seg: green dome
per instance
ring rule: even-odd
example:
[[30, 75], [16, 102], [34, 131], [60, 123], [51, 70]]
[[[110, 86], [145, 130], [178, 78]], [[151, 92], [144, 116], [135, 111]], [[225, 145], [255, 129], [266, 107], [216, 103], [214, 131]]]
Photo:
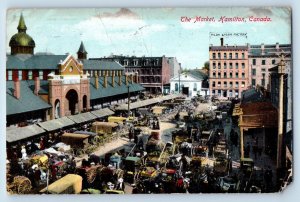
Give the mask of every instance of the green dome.
[[35, 47], [35, 43], [33, 39], [29, 35], [24, 32], [20, 32], [16, 34], [11, 37], [9, 44], [10, 47], [17, 46], [24, 46]]

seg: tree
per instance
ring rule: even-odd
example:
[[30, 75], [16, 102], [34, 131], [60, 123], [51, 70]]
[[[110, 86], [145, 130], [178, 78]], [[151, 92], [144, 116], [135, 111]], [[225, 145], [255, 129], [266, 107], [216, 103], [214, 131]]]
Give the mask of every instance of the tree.
[[204, 70], [209, 71], [209, 61], [207, 61], [203, 64], [205, 65], [201, 68]]

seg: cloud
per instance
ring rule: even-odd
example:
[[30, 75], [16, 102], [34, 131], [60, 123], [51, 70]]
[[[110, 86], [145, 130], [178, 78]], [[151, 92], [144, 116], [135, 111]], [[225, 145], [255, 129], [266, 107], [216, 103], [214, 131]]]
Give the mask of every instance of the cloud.
[[121, 8], [120, 10], [115, 13], [104, 12], [103, 14], [99, 14], [98, 16], [102, 18], [116, 18], [123, 17], [130, 18], [134, 18], [138, 19], [139, 17], [136, 13], [127, 8]]

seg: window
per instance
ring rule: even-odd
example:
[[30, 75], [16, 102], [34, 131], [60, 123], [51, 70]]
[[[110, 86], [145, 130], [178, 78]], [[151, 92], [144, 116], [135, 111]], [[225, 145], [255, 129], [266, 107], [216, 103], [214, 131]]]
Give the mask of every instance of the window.
[[221, 94], [221, 90], [218, 90], [218, 95], [220, 98]]
[[227, 82], [225, 80], [224, 85], [225, 89], [227, 86]]
[[236, 89], [237, 88], [239, 87], [239, 83], [237, 81], [235, 84]]
[[232, 78], [232, 73], [230, 72], [229, 78]]
[[221, 82], [219, 81], [218, 83], [218, 87], [221, 87]]
[[245, 82], [243, 80], [242, 85], [243, 89], [245, 86]]
[[157, 58], [155, 61], [155, 66], [158, 66], [159, 60]]
[[266, 61], [264, 60], [263, 59], [261, 64], [264, 65], [266, 64]]
[[235, 68], [238, 69], [238, 63], [235, 63]]
[[39, 70], [39, 79], [42, 80], [43, 80], [43, 71], [41, 70]]
[[22, 70], [18, 70], [18, 79], [21, 80], [22, 80]]
[[216, 94], [215, 93], [215, 90], [212, 90], [212, 95]]
[[245, 78], [245, 73], [242, 73], [242, 78]]
[[8, 80], [12, 80], [12, 70], [9, 70], [8, 73]]
[[227, 53], [224, 53], [224, 59], [227, 59]]
[[218, 74], [218, 78], [221, 78], [221, 73], [219, 72]]
[[138, 60], [134, 60], [134, 66], [137, 66], [138, 64]]
[[124, 66], [128, 66], [128, 60], [124, 60]]
[[267, 70], [264, 68], [262, 68], [261, 71], [264, 72]]
[[216, 59], [216, 53], [213, 53], [212, 55], [213, 59]]
[[213, 63], [213, 69], [217, 68], [216, 67], [216, 63]]
[[218, 69], [221, 69], [221, 63], [218, 63]]
[[237, 90], [235, 90], [235, 96], [238, 97], [239, 95], [239, 91]]
[[238, 59], [238, 53], [235, 53], [235, 58]]
[[229, 97], [230, 97], [234, 96], [232, 94], [232, 90], [229, 90]]
[[242, 63], [242, 67], [244, 70], [245, 66], [245, 63]]
[[235, 73], [235, 78], [238, 78], [238, 72]]
[[212, 87], [215, 87], [215, 81], [212, 82]]
[[229, 82], [229, 87], [232, 87], [233, 86], [233, 82]]
[[28, 79], [31, 80], [32, 80], [32, 70], [29, 70], [28, 73]]
[[232, 53], [229, 53], [229, 59], [232, 59]]
[[221, 59], [221, 53], [218, 53], [218, 59]]
[[229, 68], [232, 69], [232, 63], [229, 63]]
[[224, 69], [227, 69], [227, 63], [225, 61], [224, 65]]
[[254, 79], [252, 79], [252, 86], [255, 86], [256, 84], [256, 80]]
[[256, 59], [252, 59], [252, 64], [255, 65], [256, 65]]
[[177, 83], [175, 83], [175, 91], [178, 91], [178, 88], [179, 84]]
[[242, 53], [242, 59], [245, 59], [245, 53]]
[[197, 91], [197, 83], [194, 83], [194, 86], [193, 91]]
[[224, 78], [227, 78], [227, 74], [228, 73], [224, 72]]
[[273, 66], [276, 62], [276, 60], [274, 58], [272, 61]]
[[214, 72], [213, 74], [213, 78], [216, 78], [216, 73]]
[[252, 69], [252, 76], [255, 76], [256, 74], [256, 69]]

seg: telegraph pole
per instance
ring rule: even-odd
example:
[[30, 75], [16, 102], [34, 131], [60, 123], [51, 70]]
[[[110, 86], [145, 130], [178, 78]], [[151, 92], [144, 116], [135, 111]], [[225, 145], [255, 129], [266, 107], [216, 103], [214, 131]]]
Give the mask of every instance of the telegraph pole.
[[284, 56], [282, 53], [281, 58], [281, 60], [278, 66], [279, 82], [279, 92], [278, 117], [278, 132], [277, 151], [277, 168], [281, 168], [282, 166], [282, 152], [283, 134], [283, 97], [284, 81], [285, 67], [284, 60]]
[[130, 115], [130, 91], [129, 90], [130, 86], [128, 85], [127, 84], [128, 92], [128, 112], [127, 117], [131, 116]]

